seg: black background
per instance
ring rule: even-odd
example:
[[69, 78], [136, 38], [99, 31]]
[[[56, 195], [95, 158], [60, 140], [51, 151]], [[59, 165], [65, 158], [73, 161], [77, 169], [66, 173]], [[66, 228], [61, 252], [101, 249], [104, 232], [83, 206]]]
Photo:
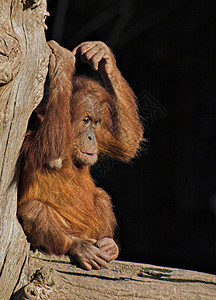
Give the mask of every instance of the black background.
[[[216, 269], [216, 123], [215, 72], [216, 68], [215, 57], [216, 49], [214, 0], [181, 1], [137, 0], [133, 1], [106, 0], [48, 0], [48, 10], [51, 15], [47, 20], [47, 39], [55, 39], [63, 46], [71, 50], [81, 42], [89, 40], [102, 40], [112, 48], [117, 60], [118, 66], [138, 97], [141, 115], [145, 118], [145, 135], [149, 141], [141, 155], [128, 165], [107, 160], [97, 165], [93, 172], [97, 182], [112, 196], [114, 208], [119, 224], [118, 236], [121, 246], [120, 259], [196, 270], [215, 273]], [[77, 63], [78, 72], [95, 76], [88, 66]]]

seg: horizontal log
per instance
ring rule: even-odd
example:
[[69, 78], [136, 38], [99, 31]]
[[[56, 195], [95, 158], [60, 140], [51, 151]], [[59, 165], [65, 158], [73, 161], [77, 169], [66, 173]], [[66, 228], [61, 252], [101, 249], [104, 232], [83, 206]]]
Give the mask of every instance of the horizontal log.
[[186, 300], [201, 299], [216, 299], [216, 276], [209, 274], [192, 271], [163, 267], [145, 264], [117, 261], [110, 262], [107, 267], [100, 270], [85, 271], [78, 267], [67, 257], [60, 257], [50, 256], [37, 252], [31, 252], [29, 262], [31, 273], [30, 275], [31, 279], [29, 283], [15, 294], [13, 299], [72, 299], [146, 299], [171, 299], [182, 299]]

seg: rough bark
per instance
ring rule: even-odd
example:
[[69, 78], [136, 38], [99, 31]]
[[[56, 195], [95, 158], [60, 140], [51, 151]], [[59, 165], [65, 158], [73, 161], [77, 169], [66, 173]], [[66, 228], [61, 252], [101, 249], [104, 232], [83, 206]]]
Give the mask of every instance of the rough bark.
[[30, 283], [21, 289], [14, 295], [13, 299], [25, 299], [34, 300], [38, 299], [45, 300], [49, 299], [54, 300], [62, 299], [66, 300], [79, 299], [95, 299], [110, 299], [114, 300], [121, 299], [133, 299], [176, 300], [180, 299], [197, 300], [212, 300], [216, 299], [216, 276], [197, 272], [176, 269], [143, 264], [131, 263], [116, 261], [109, 263], [107, 268], [101, 270], [85, 271], [71, 264], [70, 260], [66, 257], [59, 258], [47, 256], [38, 252], [30, 254], [31, 279]]
[[[49, 57], [49, 48], [46, 43], [44, 32], [44, 22], [46, 15], [46, 0], [0, 0], [0, 289], [1, 299], [8, 299], [15, 288], [19, 286], [20, 276], [24, 273], [28, 252], [28, 246], [26, 242], [26, 238], [16, 218], [18, 160], [20, 148], [24, 138], [29, 117], [34, 108], [36, 107], [42, 98], [45, 78], [47, 73]], [[21, 276], [24, 280], [26, 276]]]

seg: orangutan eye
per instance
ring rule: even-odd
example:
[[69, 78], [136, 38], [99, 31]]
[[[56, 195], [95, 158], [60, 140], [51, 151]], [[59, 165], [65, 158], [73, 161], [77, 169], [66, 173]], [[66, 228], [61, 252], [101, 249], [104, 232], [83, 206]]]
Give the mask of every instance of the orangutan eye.
[[101, 122], [100, 118], [99, 120], [96, 120], [93, 124], [94, 128], [96, 128], [98, 124], [102, 123]]
[[89, 125], [90, 121], [90, 118], [89, 117], [85, 117], [82, 122], [84, 122], [82, 123], [86, 126]]

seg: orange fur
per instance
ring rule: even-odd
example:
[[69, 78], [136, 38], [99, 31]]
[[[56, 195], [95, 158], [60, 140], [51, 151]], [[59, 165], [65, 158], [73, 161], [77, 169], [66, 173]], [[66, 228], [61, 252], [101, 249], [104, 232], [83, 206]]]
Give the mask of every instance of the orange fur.
[[[87, 78], [72, 77], [74, 70], [74, 59], [72, 54], [67, 50], [57, 45], [50, 62], [50, 89], [48, 101], [43, 101], [35, 111], [36, 120], [32, 130], [28, 132], [22, 149], [23, 161], [20, 177], [19, 190], [18, 215], [29, 240], [34, 248], [44, 249], [49, 253], [60, 255], [68, 253], [76, 254], [77, 249], [80, 249], [80, 241], [87, 241], [91, 239], [100, 240], [106, 237], [113, 238], [116, 221], [112, 208], [110, 198], [106, 192], [95, 186], [87, 165], [78, 166], [74, 163], [75, 151], [79, 145], [78, 138], [82, 133], [78, 126], [80, 118], [90, 113], [97, 118], [101, 118], [101, 124], [99, 129], [95, 131], [99, 152], [115, 157], [124, 161], [128, 161], [135, 155], [142, 137], [142, 126], [140, 122], [134, 95], [116, 67], [113, 80], [102, 74], [106, 85], [106, 90], [98, 83]], [[59, 169], [52, 169], [48, 166], [50, 161], [61, 157], [64, 165]]]

